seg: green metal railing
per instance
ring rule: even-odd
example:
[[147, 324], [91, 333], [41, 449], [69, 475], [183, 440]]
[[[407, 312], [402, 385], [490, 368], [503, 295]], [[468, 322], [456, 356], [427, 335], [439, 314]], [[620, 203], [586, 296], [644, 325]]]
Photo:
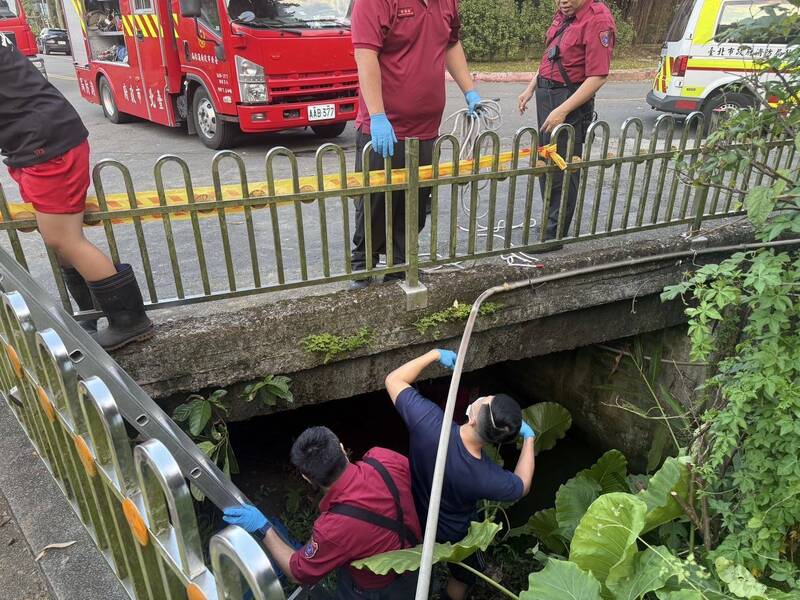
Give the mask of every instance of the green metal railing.
[[[199, 450], [152, 401], [140, 401], [145, 392], [121, 374], [111, 360], [65, 311], [58, 308], [11, 256], [0, 251], [0, 396], [14, 413], [59, 486], [132, 598], [143, 600], [201, 600], [228, 599], [283, 600], [285, 596], [269, 560], [259, 543], [239, 527], [227, 527], [210, 538], [210, 566], [204, 560], [197, 520], [187, 478], [206, 491], [219, 507], [233, 505], [227, 498], [244, 499], [232, 483], [203, 457], [191, 470], [184, 467], [195, 463], [186, 457]], [[132, 448], [125, 424], [146, 432], [153, 422], [163, 422], [165, 427], [152, 429], [160, 434]]]
[[[691, 165], [700, 154], [702, 115], [694, 112], [679, 131], [671, 115], [659, 116], [646, 142], [641, 119], [627, 119], [614, 145], [609, 124], [597, 121], [590, 126], [582, 156], [569, 160], [559, 203], [562, 209], [557, 238], [546, 242], [542, 225], [549, 208], [537, 188], [543, 180], [547, 199], [558, 167], [537, 158], [538, 132], [526, 127], [515, 132], [509, 150], [503, 151], [496, 132], [484, 132], [475, 143], [470, 162], [452, 162], [462, 152], [460, 141], [449, 134], [436, 139], [431, 167], [419, 167], [419, 144], [413, 139], [406, 146], [406, 169], [393, 171], [388, 162], [383, 172], [347, 173], [345, 150], [329, 143], [316, 151], [313, 174], [301, 178], [297, 156], [286, 148], [274, 148], [266, 154], [264, 184], [251, 184], [243, 158], [231, 151], [218, 152], [211, 164], [212, 186], [207, 193], [198, 193], [187, 163], [177, 156], [162, 156], [154, 166], [155, 191], [149, 204], [142, 201], [149, 194], [137, 191], [129, 169], [117, 161], [103, 160], [94, 167], [93, 178], [99, 211], [87, 215], [87, 234], [117, 261], [133, 262], [151, 307], [164, 307], [402, 272], [411, 288], [417, 284], [420, 270], [461, 261], [536, 252], [550, 246], [679, 227], [700, 230], [705, 221], [741, 215], [739, 191], [763, 183], [763, 176], [747, 169], [728, 173], [728, 190], [695, 188], [676, 171], [678, 156]], [[387, 264], [371, 264], [370, 206], [365, 202], [367, 269], [354, 272], [350, 258], [351, 236], [355, 226], [353, 200], [370, 192], [386, 195]], [[14, 216], [0, 189], [0, 227], [7, 232], [9, 247], [26, 268], [34, 255], [46, 255], [37, 237], [20, 233], [35, 226], [33, 219]], [[406, 263], [393, 264], [391, 192], [406, 191]], [[795, 162], [795, 146], [788, 140], [770, 140], [766, 157], [775, 167]], [[569, 179], [578, 177], [579, 195], [573, 223], [567, 232], [563, 218]], [[431, 187], [430, 217], [421, 235], [417, 230], [419, 192]], [[65, 308], [72, 309], [54, 257], [48, 254], [57, 290]], [[110, 207], [114, 195], [105, 192], [111, 179], [122, 180], [124, 207]], [[574, 144], [574, 129], [564, 124], [553, 135], [566, 138], [569, 158]], [[168, 188], [168, 171], [178, 172], [183, 183], [178, 190]], [[289, 169], [285, 181], [276, 176], [279, 161]], [[176, 193], [186, 200], [171, 204]]]

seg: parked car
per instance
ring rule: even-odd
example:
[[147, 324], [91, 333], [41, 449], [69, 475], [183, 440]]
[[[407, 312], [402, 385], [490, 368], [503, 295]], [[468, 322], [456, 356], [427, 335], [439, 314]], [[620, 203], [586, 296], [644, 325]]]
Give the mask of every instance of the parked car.
[[54, 28], [43, 28], [40, 33], [38, 39], [38, 45], [40, 53], [49, 54], [52, 52], [62, 52], [68, 56], [71, 52], [69, 37], [66, 30]]

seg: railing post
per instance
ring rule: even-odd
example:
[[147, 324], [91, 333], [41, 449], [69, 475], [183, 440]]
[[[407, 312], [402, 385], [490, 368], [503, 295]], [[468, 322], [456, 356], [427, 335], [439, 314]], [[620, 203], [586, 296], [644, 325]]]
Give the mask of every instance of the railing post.
[[406, 294], [407, 302], [407, 310], [415, 310], [427, 307], [427, 288], [419, 282], [419, 230], [418, 225], [420, 216], [419, 197], [419, 140], [415, 138], [407, 138], [405, 146], [406, 186], [405, 201], [405, 254], [406, 266], [405, 280], [401, 285]]
[[695, 213], [694, 216], [689, 233], [693, 235], [697, 234], [701, 228], [705, 210], [709, 187], [705, 185], [700, 185], [696, 188], [694, 206]]

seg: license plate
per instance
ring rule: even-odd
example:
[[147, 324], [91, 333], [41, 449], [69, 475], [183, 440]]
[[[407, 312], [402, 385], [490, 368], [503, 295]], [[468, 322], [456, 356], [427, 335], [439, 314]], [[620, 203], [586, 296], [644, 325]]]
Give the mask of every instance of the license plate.
[[325, 104], [323, 105], [313, 105], [308, 107], [308, 120], [313, 121], [328, 120], [336, 117], [335, 104]]
[[66, 41], [58, 41], [58, 44], [61, 45], [66, 45]]

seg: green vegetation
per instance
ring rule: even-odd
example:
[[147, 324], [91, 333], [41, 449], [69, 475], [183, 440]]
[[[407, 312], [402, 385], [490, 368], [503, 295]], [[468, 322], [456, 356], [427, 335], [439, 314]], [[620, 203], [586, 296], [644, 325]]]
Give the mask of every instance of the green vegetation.
[[[220, 389], [215, 391], [207, 398], [197, 394], [193, 394], [187, 397], [186, 402], [177, 406], [174, 410], [172, 416], [173, 420], [181, 426], [202, 452], [229, 476], [238, 473], [238, 464], [230, 443], [228, 429], [225, 420], [228, 410], [223, 400], [228, 391]], [[190, 484], [191, 493], [198, 502], [202, 502], [206, 496], [194, 484]]]
[[257, 399], [265, 406], [269, 408], [274, 408], [281, 402], [289, 404], [294, 403], [294, 397], [291, 391], [291, 378], [284, 376], [267, 375], [262, 380], [252, 384], [247, 385], [244, 390], [245, 399], [249, 402]]
[[302, 340], [302, 344], [306, 352], [322, 354], [325, 365], [338, 356], [352, 352], [370, 345], [373, 337], [373, 333], [369, 328], [363, 327], [355, 334], [350, 336], [344, 337], [329, 333], [314, 334], [308, 336]]
[[[636, 46], [615, 51], [612, 61], [612, 71], [624, 70], [657, 69], [660, 59], [660, 47], [652, 46]], [[492, 73], [507, 72], [531, 72], [536, 70], [543, 53], [541, 46], [535, 46], [523, 53], [519, 59], [511, 60], [485, 61], [471, 60], [469, 64], [471, 71]]]
[[[428, 315], [419, 319], [413, 324], [421, 335], [426, 333], [428, 329], [433, 329], [435, 335], [438, 335], [439, 331], [438, 327], [443, 324], [447, 323], [467, 320], [472, 308], [472, 304], [466, 304], [455, 301], [453, 305], [443, 310]], [[496, 313], [501, 307], [500, 303], [486, 302], [481, 305], [479, 311], [479, 315], [484, 316]]]

